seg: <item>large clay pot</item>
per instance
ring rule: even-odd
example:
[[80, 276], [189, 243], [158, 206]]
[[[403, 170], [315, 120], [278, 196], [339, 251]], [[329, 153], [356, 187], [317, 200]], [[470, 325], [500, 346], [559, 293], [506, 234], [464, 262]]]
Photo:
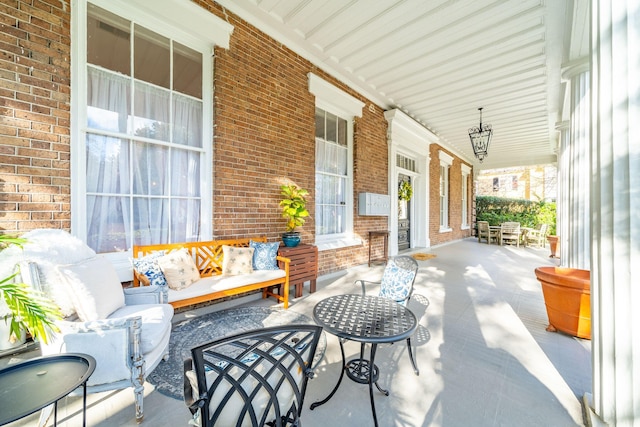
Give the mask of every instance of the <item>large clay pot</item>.
[[550, 245], [550, 253], [551, 251], [550, 257], [553, 258], [559, 258], [558, 249], [559, 244], [559, 240], [558, 236], [552, 235], [547, 236], [547, 238]]
[[535, 271], [536, 277], [541, 282], [549, 322], [548, 331], [554, 331], [558, 330], [580, 338], [591, 339], [590, 286], [590, 272], [585, 270], [557, 267], [537, 267]]

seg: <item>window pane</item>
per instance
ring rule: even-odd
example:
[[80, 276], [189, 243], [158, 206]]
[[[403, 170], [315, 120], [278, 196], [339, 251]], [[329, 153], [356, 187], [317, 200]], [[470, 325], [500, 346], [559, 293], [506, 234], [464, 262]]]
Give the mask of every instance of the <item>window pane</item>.
[[122, 76], [120, 76], [92, 67], [88, 67], [87, 72], [87, 124], [89, 128], [117, 132], [126, 133], [127, 127], [127, 121], [130, 114], [130, 80]]
[[160, 242], [169, 242], [169, 200], [165, 198], [141, 197], [133, 197], [133, 222], [135, 241], [136, 244], [152, 244]]
[[347, 168], [348, 166], [348, 151], [346, 147], [338, 147], [336, 154], [337, 158], [336, 161], [336, 173], [340, 175], [346, 176], [348, 172]]
[[173, 47], [173, 77], [173, 89], [179, 92], [201, 99], [202, 97], [202, 56], [197, 52], [181, 44], [174, 42]]
[[324, 165], [326, 160], [325, 151], [325, 147], [326, 143], [322, 140], [316, 138], [316, 148], [315, 152], [316, 156], [316, 171], [323, 171], [324, 169]]
[[165, 141], [169, 141], [170, 133], [170, 114], [169, 103], [170, 95], [168, 91], [140, 82], [135, 82], [134, 101], [134, 115], [131, 132], [136, 136]]
[[170, 59], [169, 40], [161, 35], [135, 24], [134, 31], [134, 78], [169, 89], [170, 87]]
[[177, 144], [201, 148], [203, 147], [202, 136], [202, 101], [197, 100], [176, 94], [174, 94], [173, 101], [173, 142]]
[[337, 142], [337, 116], [330, 113], [326, 113], [326, 140], [332, 142]]
[[121, 139], [97, 135], [87, 134], [86, 145], [86, 188], [88, 193], [94, 193], [125, 194], [129, 192], [129, 146], [127, 141]]
[[348, 142], [347, 139], [347, 121], [339, 117], [338, 122], [338, 137], [337, 141], [340, 146], [347, 147]]
[[130, 246], [127, 240], [128, 231], [126, 226], [129, 222], [128, 214], [129, 210], [129, 200], [127, 197], [105, 196], [87, 196], [87, 245], [99, 253], [122, 251], [127, 250]]
[[316, 108], [315, 113], [315, 123], [316, 127], [315, 134], [316, 138], [326, 139], [325, 138], [325, 113], [322, 109]]
[[151, 144], [138, 142], [134, 146], [133, 156], [134, 170], [134, 174], [133, 193], [141, 195], [162, 195], [168, 193], [168, 180], [165, 179], [169, 170], [168, 163], [168, 148]]
[[171, 189], [172, 196], [179, 196], [196, 197], [200, 195], [200, 153], [177, 149], [173, 149], [171, 156]]
[[174, 199], [172, 202], [171, 240], [180, 242], [193, 241], [197, 241], [200, 233], [200, 204], [199, 200], [187, 199]]
[[130, 22], [88, 2], [87, 35], [87, 62], [93, 64], [130, 76]]

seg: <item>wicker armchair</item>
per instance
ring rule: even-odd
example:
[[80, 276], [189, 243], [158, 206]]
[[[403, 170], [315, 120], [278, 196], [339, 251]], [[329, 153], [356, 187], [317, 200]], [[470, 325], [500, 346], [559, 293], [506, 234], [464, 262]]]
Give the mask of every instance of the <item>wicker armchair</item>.
[[184, 392], [185, 402], [194, 417], [193, 424], [205, 426], [250, 426], [255, 427], [267, 425], [276, 427], [292, 425], [298, 427], [308, 380], [314, 376], [311, 366], [322, 330], [321, 326], [307, 325], [286, 325], [251, 331], [227, 337], [191, 349], [192, 358], [184, 361]]

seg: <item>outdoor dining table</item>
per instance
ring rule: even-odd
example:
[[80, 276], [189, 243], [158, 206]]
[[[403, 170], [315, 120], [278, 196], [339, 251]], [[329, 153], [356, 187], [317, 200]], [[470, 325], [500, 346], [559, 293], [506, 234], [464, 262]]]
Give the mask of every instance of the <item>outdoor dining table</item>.
[[[389, 396], [388, 390], [382, 389], [378, 383], [379, 375], [379, 369], [375, 364], [375, 357], [378, 343], [390, 343], [407, 339], [413, 334], [417, 327], [417, 321], [415, 315], [407, 308], [389, 299], [375, 296], [367, 296], [351, 294], [333, 296], [320, 301], [314, 308], [313, 314], [315, 321], [327, 331], [339, 338], [343, 366], [337, 383], [327, 397], [320, 401], [314, 403], [310, 406], [311, 410], [329, 401], [341, 384], [345, 371], [350, 379], [361, 384], [368, 384], [374, 425], [378, 426], [373, 393], [373, 383], [384, 396]], [[346, 362], [343, 340], [349, 340], [361, 343], [360, 356]], [[365, 358], [365, 344], [371, 344], [369, 359]], [[408, 349], [411, 353], [410, 340]]]

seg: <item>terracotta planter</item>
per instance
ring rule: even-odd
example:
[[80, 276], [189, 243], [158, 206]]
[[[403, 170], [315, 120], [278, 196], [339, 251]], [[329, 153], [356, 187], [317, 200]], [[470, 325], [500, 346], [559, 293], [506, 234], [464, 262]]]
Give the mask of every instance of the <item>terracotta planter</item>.
[[586, 270], [556, 267], [537, 267], [535, 271], [536, 277], [541, 282], [547, 312], [549, 320], [547, 331], [561, 331], [580, 338], [591, 339], [590, 285], [590, 272]]
[[550, 253], [551, 251], [550, 257], [553, 258], [559, 258], [558, 248], [559, 244], [559, 240], [558, 236], [552, 235], [547, 236], [547, 238], [550, 245]]

